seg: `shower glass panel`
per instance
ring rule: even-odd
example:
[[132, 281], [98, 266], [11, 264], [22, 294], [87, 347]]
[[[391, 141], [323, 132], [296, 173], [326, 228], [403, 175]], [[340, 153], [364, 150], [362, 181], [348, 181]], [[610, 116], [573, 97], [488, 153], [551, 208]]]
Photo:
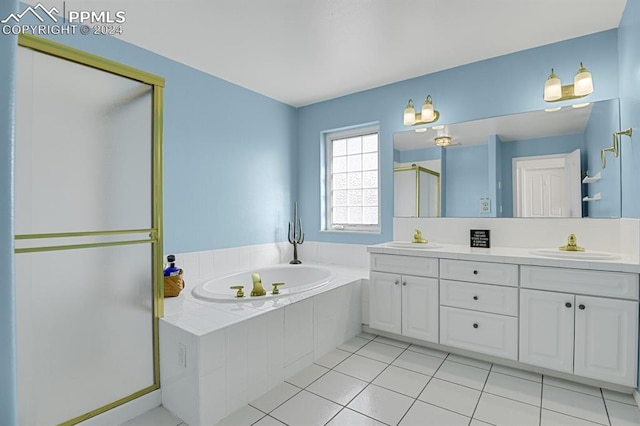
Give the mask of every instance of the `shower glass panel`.
[[151, 252], [150, 244], [17, 254], [16, 259], [17, 304], [20, 308], [17, 323], [19, 339], [18, 364], [20, 411], [20, 424], [31, 425], [60, 424], [154, 384], [153, 365], [152, 307]]
[[20, 425], [74, 424], [159, 388], [157, 320], [162, 313], [161, 266], [161, 116], [163, 79], [47, 40], [21, 35], [19, 39], [16, 108], [15, 227], [18, 381], [18, 412]]
[[152, 162], [152, 86], [21, 47], [18, 51], [18, 97], [16, 159], [15, 234], [30, 234], [81, 231], [151, 228]]

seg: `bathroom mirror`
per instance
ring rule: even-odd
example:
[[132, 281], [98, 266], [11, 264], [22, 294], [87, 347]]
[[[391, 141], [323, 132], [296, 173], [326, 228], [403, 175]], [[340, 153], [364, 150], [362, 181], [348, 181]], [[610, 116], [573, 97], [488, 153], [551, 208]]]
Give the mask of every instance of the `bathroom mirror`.
[[[605, 150], [606, 168], [601, 167], [601, 150], [612, 145], [612, 134], [620, 129], [619, 99], [611, 99], [576, 107], [566, 106], [554, 111], [542, 110], [447, 125], [418, 128], [394, 134], [394, 188], [394, 216], [399, 217], [599, 217], [621, 217], [621, 179], [620, 158]], [[413, 166], [429, 170], [438, 175], [439, 192], [431, 190], [429, 200], [421, 199], [419, 180], [406, 179], [406, 169]], [[436, 137], [442, 143], [450, 142], [449, 146], [435, 146]], [[406, 207], [417, 205], [424, 206], [419, 209]]]

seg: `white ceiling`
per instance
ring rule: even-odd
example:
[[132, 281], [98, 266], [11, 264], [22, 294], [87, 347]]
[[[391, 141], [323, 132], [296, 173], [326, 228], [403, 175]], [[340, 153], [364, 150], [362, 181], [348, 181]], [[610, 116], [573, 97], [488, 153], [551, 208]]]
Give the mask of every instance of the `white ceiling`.
[[[122, 37], [126, 41], [293, 106], [301, 106], [480, 60], [618, 27], [627, 0], [136, 0], [67, 0], [67, 9], [84, 7], [101, 10], [124, 10], [126, 14]], [[61, 0], [45, 1], [47, 5], [62, 4]]]

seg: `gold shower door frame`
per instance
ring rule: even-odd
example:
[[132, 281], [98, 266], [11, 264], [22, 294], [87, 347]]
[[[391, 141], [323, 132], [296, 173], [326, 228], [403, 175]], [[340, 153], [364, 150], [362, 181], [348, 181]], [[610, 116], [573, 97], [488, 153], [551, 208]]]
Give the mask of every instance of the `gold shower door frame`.
[[153, 370], [154, 384], [118, 400], [62, 423], [61, 425], [74, 425], [160, 388], [159, 353], [159, 318], [163, 316], [164, 289], [163, 285], [162, 220], [162, 141], [163, 119], [163, 90], [165, 82], [164, 78], [85, 52], [39, 37], [27, 34], [19, 34], [17, 45], [42, 53], [146, 84], [152, 87], [152, 157], [151, 161], [152, 179], [151, 209], [152, 217], [150, 229], [137, 229], [102, 231], [15, 235], [15, 240], [45, 240], [55, 238], [110, 236], [118, 235], [127, 236], [138, 234], [147, 234], [149, 238], [81, 244], [55, 245], [39, 245], [35, 247], [15, 248], [15, 254], [25, 253], [44, 252], [137, 244], [150, 244], [152, 248], [153, 290], [153, 332]]

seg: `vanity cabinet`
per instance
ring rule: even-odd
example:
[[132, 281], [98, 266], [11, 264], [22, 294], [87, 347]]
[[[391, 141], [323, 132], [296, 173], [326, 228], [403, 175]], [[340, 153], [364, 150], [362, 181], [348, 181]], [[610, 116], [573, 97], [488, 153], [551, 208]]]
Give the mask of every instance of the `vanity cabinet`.
[[370, 274], [369, 317], [370, 327], [378, 330], [385, 331], [430, 342], [438, 343], [438, 280], [432, 276], [417, 276], [402, 272], [429, 274], [437, 276], [437, 260], [420, 258], [408, 258], [412, 261], [407, 265], [407, 256], [386, 256], [373, 255], [371, 265], [379, 271], [372, 270]]
[[634, 274], [576, 270], [572, 269], [522, 266], [521, 282], [520, 299], [520, 348], [519, 360], [526, 363], [591, 378], [634, 387], [637, 379], [638, 308], [638, 276]]
[[518, 339], [518, 288], [518, 265], [442, 259], [440, 265], [440, 343], [446, 345], [511, 359], [517, 359]]

